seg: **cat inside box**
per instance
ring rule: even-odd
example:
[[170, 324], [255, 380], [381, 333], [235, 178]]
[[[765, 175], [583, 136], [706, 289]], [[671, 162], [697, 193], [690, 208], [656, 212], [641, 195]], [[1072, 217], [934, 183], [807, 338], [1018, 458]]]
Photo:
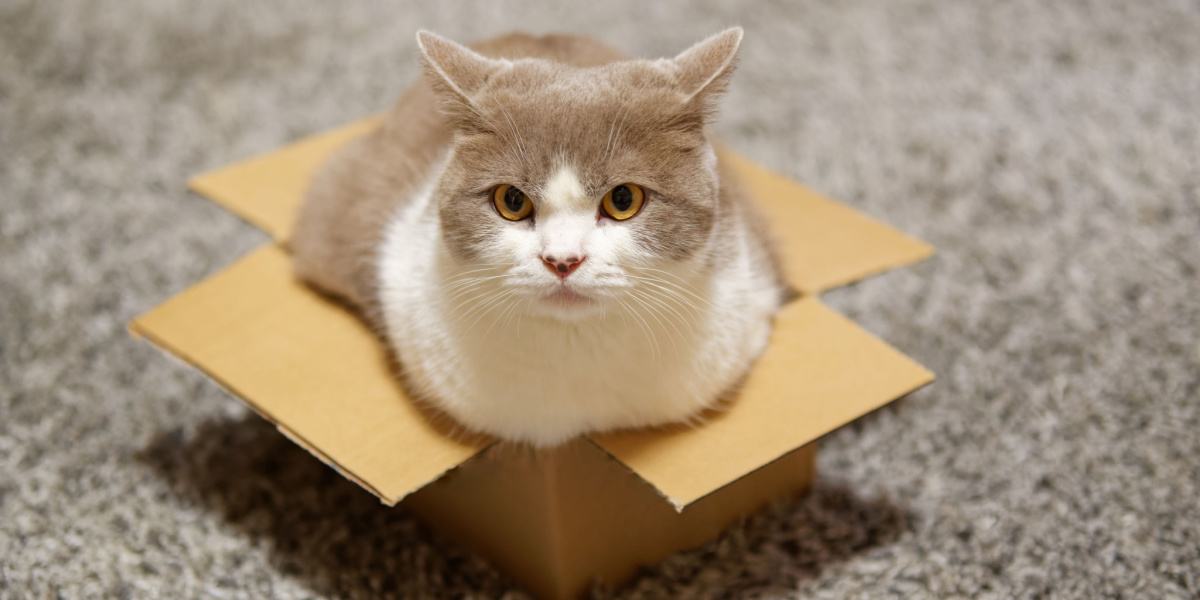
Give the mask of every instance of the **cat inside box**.
[[306, 197], [292, 241], [296, 272], [304, 280], [351, 303], [383, 335], [399, 362], [410, 391], [470, 429], [512, 441], [550, 447], [587, 432], [685, 422], [711, 407], [741, 378], [766, 345], [774, 314], [791, 295], [761, 219], [713, 149], [706, 131], [734, 69], [743, 30], [734, 27], [700, 42], [671, 59], [630, 59], [600, 42], [579, 36], [511, 34], [466, 47], [428, 32], [417, 33], [426, 76], [405, 92], [377, 130], [343, 148], [323, 166]]

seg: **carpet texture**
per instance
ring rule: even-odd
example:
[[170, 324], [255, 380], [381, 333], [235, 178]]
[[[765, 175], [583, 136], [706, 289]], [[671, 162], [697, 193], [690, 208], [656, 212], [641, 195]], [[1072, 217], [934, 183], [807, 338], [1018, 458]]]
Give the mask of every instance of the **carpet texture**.
[[940, 374], [938, 383], [827, 438], [814, 491], [747, 520], [717, 541], [648, 569], [623, 589], [595, 589], [597, 597], [1196, 597], [1200, 592], [1200, 18], [1196, 2], [1057, 2], [809, 1], [738, 6], [723, 1], [512, 4], [494, 2], [378, 4], [184, 1], [44, 2], [0, 2], [0, 597], [232, 597], [521, 596], [501, 574], [345, 481], [286, 440], [203, 377], [126, 335], [125, 322], [265, 241], [259, 232], [182, 188], [186, 177], [384, 108], [418, 72], [413, 31], [424, 26], [466, 40], [514, 29], [592, 33], [641, 55], [668, 55], [729, 23], [747, 27], [741, 69], [724, 104], [719, 132], [738, 151], [937, 245], [934, 260], [829, 294], [828, 302]]

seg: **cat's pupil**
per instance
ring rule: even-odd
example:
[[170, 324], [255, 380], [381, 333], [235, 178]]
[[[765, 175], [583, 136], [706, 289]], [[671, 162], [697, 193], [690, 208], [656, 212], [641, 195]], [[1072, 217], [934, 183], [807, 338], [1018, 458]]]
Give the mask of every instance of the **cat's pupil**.
[[514, 213], [519, 213], [524, 206], [525, 200], [524, 194], [518, 189], [514, 187], [509, 187], [505, 192], [504, 201], [507, 208]]
[[633, 202], [633, 193], [627, 186], [622, 185], [615, 188], [612, 193], [612, 204], [617, 211], [623, 212], [629, 210]]

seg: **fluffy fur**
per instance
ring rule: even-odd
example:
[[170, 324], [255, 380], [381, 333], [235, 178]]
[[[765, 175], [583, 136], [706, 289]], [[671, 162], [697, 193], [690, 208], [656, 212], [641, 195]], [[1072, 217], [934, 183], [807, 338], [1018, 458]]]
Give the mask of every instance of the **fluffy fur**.
[[[508, 440], [549, 446], [586, 432], [685, 421], [711, 406], [738, 381], [767, 342], [771, 319], [787, 292], [759, 221], [713, 153], [704, 129], [733, 70], [741, 29], [732, 29], [705, 40], [672, 59], [624, 60], [613, 50], [581, 37], [511, 35], [469, 49], [429, 33], [418, 34], [428, 77], [403, 97], [380, 131], [346, 148], [321, 172], [308, 197], [293, 241], [297, 271], [302, 277], [358, 306], [390, 341], [411, 390], [464, 425]], [[643, 211], [627, 221], [610, 220], [597, 211], [601, 196], [628, 181], [648, 191]], [[491, 204], [491, 190], [503, 183], [523, 189], [535, 206], [534, 218], [516, 223], [502, 219]], [[543, 256], [586, 256], [578, 269], [564, 279], [545, 267]]]

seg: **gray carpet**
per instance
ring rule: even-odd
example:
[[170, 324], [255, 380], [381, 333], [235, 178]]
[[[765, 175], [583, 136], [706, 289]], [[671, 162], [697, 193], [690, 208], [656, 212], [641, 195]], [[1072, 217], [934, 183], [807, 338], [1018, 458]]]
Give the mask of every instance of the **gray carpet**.
[[182, 189], [185, 177], [383, 108], [417, 72], [413, 31], [425, 26], [465, 40], [516, 28], [592, 32], [637, 53], [663, 55], [734, 22], [748, 29], [740, 68], [719, 129], [730, 144], [756, 159], [936, 244], [940, 255], [924, 264], [831, 293], [827, 301], [939, 373], [938, 383], [827, 438], [815, 491], [748, 520], [717, 541], [646, 570], [626, 588], [595, 591], [598, 597], [858, 597], [911, 596], [1196, 597], [1200, 590], [1200, 13], [1196, 2], [1058, 2], [806, 1], [737, 8], [725, 2], [592, 2], [573, 7], [429, 2], [429, 7], [331, 3], [0, 1], [0, 597], [347, 597], [517, 594], [503, 576], [397, 510], [388, 510], [286, 441], [202, 376], [125, 335], [124, 322], [265, 241], [259, 232]]

